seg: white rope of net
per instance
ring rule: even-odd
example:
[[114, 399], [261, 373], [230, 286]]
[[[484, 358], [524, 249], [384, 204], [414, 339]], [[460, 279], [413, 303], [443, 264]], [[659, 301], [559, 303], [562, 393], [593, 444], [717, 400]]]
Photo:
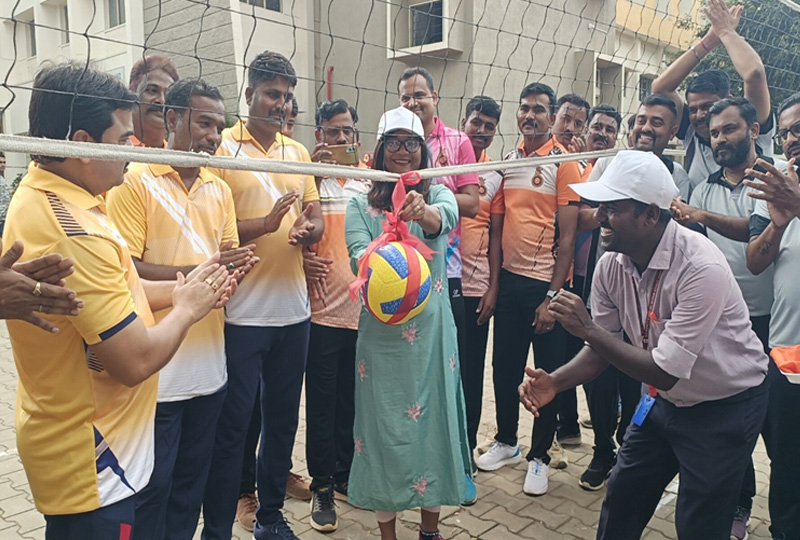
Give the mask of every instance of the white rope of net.
[[[68, 158], [83, 158], [107, 161], [117, 161], [160, 164], [183, 168], [201, 167], [303, 175], [323, 177], [360, 178], [373, 181], [394, 182], [401, 178], [398, 174], [371, 169], [329, 164], [267, 159], [253, 159], [235, 156], [213, 156], [208, 154], [164, 149], [57, 140], [15, 135], [0, 134], [0, 151]], [[419, 172], [421, 178], [427, 179], [448, 175], [517, 169], [572, 161], [589, 160], [614, 156], [621, 149], [610, 149], [599, 151], [545, 156], [505, 161], [495, 161], [424, 169]]]

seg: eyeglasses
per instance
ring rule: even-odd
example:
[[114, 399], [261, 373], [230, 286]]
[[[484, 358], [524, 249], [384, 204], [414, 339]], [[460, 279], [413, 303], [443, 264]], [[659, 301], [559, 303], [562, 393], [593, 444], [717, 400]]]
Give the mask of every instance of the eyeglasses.
[[342, 135], [349, 139], [355, 136], [357, 129], [352, 127], [346, 127], [342, 128], [336, 127], [332, 127], [318, 126], [318, 129], [322, 130], [327, 137], [337, 138]]
[[787, 129], [781, 129], [776, 132], [774, 139], [779, 145], [783, 145], [787, 138], [790, 132], [795, 138], [800, 139], [800, 122], [797, 122]]
[[414, 153], [419, 150], [422, 144], [420, 140], [414, 138], [403, 141], [391, 138], [384, 141], [384, 146], [388, 151], [393, 153], [399, 151], [402, 145], [408, 153]]

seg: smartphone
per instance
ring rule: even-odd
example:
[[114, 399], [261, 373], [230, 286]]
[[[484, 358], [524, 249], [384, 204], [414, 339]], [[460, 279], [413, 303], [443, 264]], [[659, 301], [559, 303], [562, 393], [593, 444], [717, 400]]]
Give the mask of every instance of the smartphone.
[[359, 148], [357, 144], [346, 144], [342, 145], [330, 145], [326, 147], [326, 150], [330, 151], [333, 159], [340, 165], [356, 165], [359, 163], [358, 148]]

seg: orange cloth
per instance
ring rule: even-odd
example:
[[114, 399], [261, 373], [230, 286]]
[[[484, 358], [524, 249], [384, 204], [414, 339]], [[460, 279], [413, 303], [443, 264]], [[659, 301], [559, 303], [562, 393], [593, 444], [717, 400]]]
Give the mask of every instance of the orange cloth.
[[793, 345], [795, 346], [776, 347], [772, 349], [770, 355], [782, 373], [800, 374], [800, 345]]

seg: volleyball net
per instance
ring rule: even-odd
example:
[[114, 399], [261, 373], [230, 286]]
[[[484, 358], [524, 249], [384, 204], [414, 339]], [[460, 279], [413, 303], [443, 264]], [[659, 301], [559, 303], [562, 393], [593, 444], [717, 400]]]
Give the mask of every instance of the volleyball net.
[[[433, 76], [438, 97], [437, 114], [447, 126], [459, 128], [467, 102], [475, 95], [490, 96], [504, 108], [490, 153], [496, 161], [447, 172], [479, 172], [498, 168], [497, 161], [520, 140], [516, 117], [520, 91], [532, 81], [550, 85], [559, 97], [569, 93], [581, 96], [592, 105], [608, 103], [625, 117], [636, 110], [642, 98], [651, 93], [653, 80], [677, 57], [696, 43], [708, 28], [701, 0], [314, 0], [7, 0], [0, 7], [0, 107], [2, 111], [0, 150], [10, 153], [10, 175], [21, 172], [30, 154], [165, 163], [187, 163], [324, 176], [342, 171], [325, 164], [301, 164], [278, 161], [258, 164], [188, 153], [123, 147], [114, 150], [82, 147], [79, 143], [27, 139], [27, 110], [36, 71], [49, 62], [71, 61], [116, 75], [127, 85], [132, 64], [155, 53], [170, 57], [182, 78], [201, 78], [218, 87], [223, 96], [230, 123], [249, 119], [246, 102], [247, 66], [256, 55], [266, 50], [283, 53], [293, 64], [299, 79], [294, 91], [299, 107], [294, 138], [311, 148], [314, 143], [314, 110], [324, 100], [344, 99], [358, 111], [362, 153], [373, 150], [378, 120], [382, 112], [398, 106], [398, 78], [409, 67], [425, 67]], [[744, 7], [738, 32], [758, 51], [765, 65], [773, 106], [800, 89], [800, 60], [795, 43], [800, 27], [800, 6], [790, 0], [740, 0]], [[725, 70], [731, 76], [734, 94], [740, 94], [742, 82], [723, 47], [718, 47], [705, 57], [694, 73], [712, 68]], [[377, 180], [395, 180], [395, 175], [363, 170], [357, 174]], [[567, 157], [537, 158], [541, 163], [562, 159], [588, 159], [597, 155], [575, 154]], [[424, 175], [446, 174], [442, 169]], [[626, 134], [624, 121], [619, 140]]]

